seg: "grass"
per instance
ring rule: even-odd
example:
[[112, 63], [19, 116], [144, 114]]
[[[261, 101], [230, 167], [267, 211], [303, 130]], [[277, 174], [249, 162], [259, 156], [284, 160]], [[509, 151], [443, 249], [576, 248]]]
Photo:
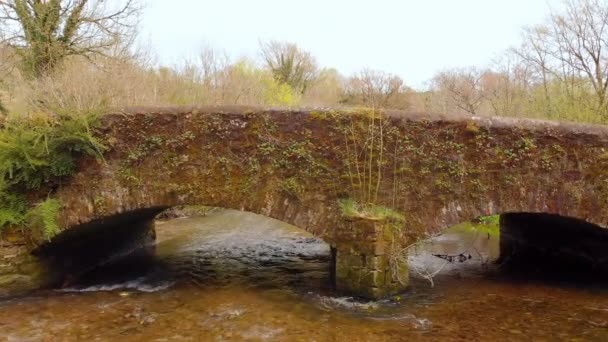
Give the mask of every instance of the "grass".
[[491, 216], [484, 216], [480, 217], [475, 220], [470, 222], [466, 222], [459, 225], [463, 230], [468, 231], [477, 232], [490, 235], [491, 236], [499, 236], [499, 223], [500, 215], [493, 215]]
[[351, 199], [343, 199], [339, 201], [339, 206], [344, 217], [370, 220], [377, 221], [387, 221], [400, 223], [405, 221], [404, 215], [390, 208], [376, 205], [362, 205]]

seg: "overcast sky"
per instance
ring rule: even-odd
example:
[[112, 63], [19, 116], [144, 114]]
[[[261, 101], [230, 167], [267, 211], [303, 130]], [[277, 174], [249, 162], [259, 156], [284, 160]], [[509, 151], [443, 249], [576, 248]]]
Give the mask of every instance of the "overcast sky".
[[162, 64], [173, 65], [194, 54], [206, 45], [224, 49], [234, 57], [246, 55], [258, 57], [258, 41], [273, 39], [294, 42], [314, 55], [321, 66], [335, 68], [346, 75], [366, 67], [397, 73], [411, 86], [421, 89], [436, 72], [446, 68], [486, 64], [507, 48], [518, 43], [522, 27], [541, 23], [551, 9], [559, 6], [561, 0], [376, 0], [370, 1], [348, 0], [148, 0], [142, 24], [142, 39], [152, 46]]

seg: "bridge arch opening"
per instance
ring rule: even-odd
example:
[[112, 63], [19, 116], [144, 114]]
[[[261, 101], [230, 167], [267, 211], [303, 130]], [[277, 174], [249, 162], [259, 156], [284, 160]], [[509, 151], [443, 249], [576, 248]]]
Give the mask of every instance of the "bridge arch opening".
[[608, 280], [608, 230], [580, 219], [552, 214], [524, 213], [507, 213], [500, 216], [500, 256], [497, 262], [503, 269], [529, 277], [536, 278], [542, 277], [559, 280], [582, 277], [586, 279], [604, 281]]
[[236, 281], [247, 282], [253, 286], [284, 286], [331, 291], [334, 283], [332, 279], [332, 257], [330, 245], [302, 229], [261, 215], [236, 210], [216, 208], [207, 214], [182, 217], [173, 211], [167, 216], [165, 207], [153, 207], [111, 216], [69, 229], [33, 252], [47, 265], [50, 272], [50, 286], [55, 288], [86, 289], [117, 289], [134, 287], [145, 291], [174, 284], [205, 286], [229, 284]]
[[461, 275], [471, 271], [477, 276], [483, 273], [511, 279], [526, 280], [543, 282], [574, 283], [580, 282], [605, 284], [608, 280], [608, 229], [599, 226], [580, 219], [553, 214], [524, 212], [510, 212], [499, 215], [482, 217], [450, 227], [432, 238], [425, 241], [418, 248], [413, 249], [409, 260], [412, 277], [420, 279], [440, 275]]

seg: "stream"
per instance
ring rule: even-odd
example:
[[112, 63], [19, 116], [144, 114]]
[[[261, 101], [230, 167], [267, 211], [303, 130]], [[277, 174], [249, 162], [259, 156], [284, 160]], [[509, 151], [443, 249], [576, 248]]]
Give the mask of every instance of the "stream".
[[[543, 281], [542, 276], [533, 278], [508, 276], [492, 263], [498, 256], [498, 237], [463, 226], [456, 227], [418, 247], [411, 257], [412, 287], [407, 292], [389, 299], [371, 302], [334, 292], [330, 283], [330, 248], [324, 242], [297, 228], [269, 218], [232, 210], [217, 210], [205, 216], [158, 221], [155, 255], [124, 260], [91, 273], [69, 288], [41, 291], [0, 302], [0, 341], [361, 341], [608, 341], [608, 286], [575, 281]], [[435, 255], [462, 255], [451, 262]], [[422, 275], [441, 270], [430, 282]]]

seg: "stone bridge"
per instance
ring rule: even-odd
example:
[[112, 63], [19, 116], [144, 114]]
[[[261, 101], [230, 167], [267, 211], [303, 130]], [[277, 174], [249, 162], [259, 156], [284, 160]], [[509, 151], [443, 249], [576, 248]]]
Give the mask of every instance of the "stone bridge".
[[[339, 287], [364, 295], [380, 296], [407, 286], [407, 269], [396, 255], [404, 246], [451, 226], [480, 216], [509, 213], [542, 213], [577, 219], [604, 227], [608, 219], [608, 127], [519, 119], [362, 111], [306, 110], [270, 110], [251, 108], [190, 108], [137, 108], [104, 116], [99, 132], [110, 148], [102, 160], [83, 158], [79, 163], [79, 171], [53, 194], [64, 205], [59, 220], [64, 230], [52, 243], [68, 241], [80, 231], [97, 231], [119, 226], [112, 240], [131, 239], [142, 234], [127, 233], [132, 226], [148, 229], [155, 215], [163, 209], [177, 205], [194, 204], [243, 210], [271, 217], [294, 225], [324, 239], [332, 246], [336, 262], [335, 276]], [[86, 252], [81, 248], [77, 250], [64, 249], [79, 254]]]

